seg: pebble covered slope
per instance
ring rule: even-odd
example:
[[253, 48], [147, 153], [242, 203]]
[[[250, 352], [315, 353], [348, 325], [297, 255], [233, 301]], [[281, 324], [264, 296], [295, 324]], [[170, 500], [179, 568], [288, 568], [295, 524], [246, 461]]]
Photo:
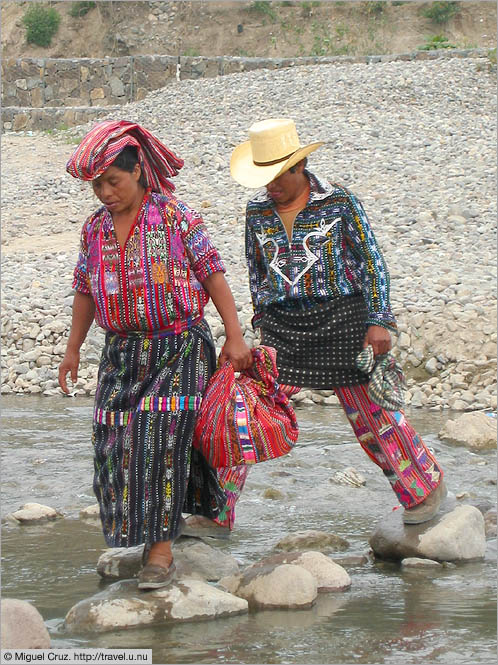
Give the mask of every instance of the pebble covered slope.
[[[310, 159], [311, 169], [349, 187], [362, 199], [391, 272], [391, 295], [400, 330], [396, 351], [409, 377], [408, 404], [427, 408], [496, 409], [496, 84], [485, 59], [454, 59], [433, 61], [309, 66], [273, 71], [262, 70], [211, 79], [175, 82], [138, 103], [123, 107], [122, 117], [142, 123], [185, 159], [185, 167], [175, 181], [178, 197], [201, 211], [228, 267], [228, 277], [249, 342], [255, 339], [250, 327], [251, 310], [244, 257], [244, 211], [249, 192], [229, 179], [229, 157], [235, 145], [246, 139], [249, 124], [267, 117], [290, 116], [295, 119], [302, 142], [327, 141]], [[72, 179], [63, 168], [75, 142], [89, 127], [81, 127], [53, 134], [8, 133], [3, 135], [3, 214], [2, 345], [3, 393], [58, 394], [57, 369], [65, 348], [71, 313], [71, 274], [77, 254], [80, 226], [97, 203], [88, 185]], [[103, 333], [93, 327], [82, 350], [81, 370], [75, 393], [93, 394]], [[329, 404], [336, 400], [329, 391], [302, 391], [296, 399]], [[223, 326], [211, 304], [206, 312], [219, 348], [223, 341]]]

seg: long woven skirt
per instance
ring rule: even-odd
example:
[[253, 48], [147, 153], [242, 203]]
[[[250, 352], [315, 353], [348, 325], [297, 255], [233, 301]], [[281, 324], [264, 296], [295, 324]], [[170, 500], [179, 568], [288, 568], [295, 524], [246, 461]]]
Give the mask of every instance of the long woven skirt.
[[205, 387], [216, 366], [215, 350], [208, 324], [204, 320], [184, 333], [156, 338], [148, 338], [138, 333], [124, 337], [111, 333], [107, 334], [100, 365], [95, 402], [93, 434], [94, 452], [94, 491], [99, 502], [104, 535], [110, 547], [125, 547], [171, 540], [178, 535], [182, 510], [215, 518], [224, 508], [226, 497], [217, 479], [217, 474], [191, 445], [195, 421]]
[[311, 308], [280, 304], [271, 305], [264, 313], [260, 323], [261, 329], [262, 343], [277, 348], [277, 362], [280, 382], [294, 386], [322, 389], [331, 389], [335, 386], [354, 385], [367, 382], [368, 378], [355, 366], [355, 358], [362, 349], [366, 330], [367, 310], [362, 296], [349, 296], [314, 304]]

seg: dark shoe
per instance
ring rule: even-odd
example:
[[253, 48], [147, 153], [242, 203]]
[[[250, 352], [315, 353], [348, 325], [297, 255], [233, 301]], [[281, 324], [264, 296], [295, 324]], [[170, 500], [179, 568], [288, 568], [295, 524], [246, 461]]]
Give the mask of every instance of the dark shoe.
[[168, 568], [161, 566], [147, 563], [143, 568], [138, 577], [138, 588], [142, 590], [149, 590], [161, 588], [168, 586], [175, 577], [176, 565], [172, 562]]
[[226, 539], [230, 538], [230, 531], [229, 527], [220, 526], [217, 523], [210, 519], [200, 515], [192, 515], [185, 519], [182, 526], [181, 535], [199, 538], [207, 537], [211, 538]]
[[438, 487], [421, 503], [410, 509], [405, 509], [403, 515], [403, 522], [406, 524], [419, 524], [428, 521], [434, 517], [437, 513], [443, 500], [447, 495], [447, 489], [444, 481], [441, 481]]

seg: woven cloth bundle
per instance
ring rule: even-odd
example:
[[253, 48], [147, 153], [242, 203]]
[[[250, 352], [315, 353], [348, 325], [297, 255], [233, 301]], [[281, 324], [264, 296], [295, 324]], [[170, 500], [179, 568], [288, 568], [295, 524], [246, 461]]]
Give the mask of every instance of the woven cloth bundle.
[[388, 410], [395, 411], [404, 407], [404, 390], [406, 390], [406, 381], [401, 367], [392, 354], [388, 353], [374, 356], [373, 346], [369, 345], [356, 357], [356, 364], [359, 369], [366, 374], [371, 374], [368, 386], [368, 395], [374, 403]]
[[298, 426], [295, 414], [288, 398], [277, 383], [276, 351], [273, 347], [259, 346], [252, 349], [253, 363], [249, 369], [242, 371], [237, 378], [230, 362], [225, 363], [212, 376], [205, 392], [194, 432], [193, 445], [200, 450], [211, 466], [216, 468], [255, 464], [288, 454], [298, 439]]
[[66, 165], [66, 169], [73, 177], [84, 180], [93, 180], [102, 175], [126, 146], [133, 146], [137, 148], [139, 162], [148, 187], [159, 193], [173, 192], [175, 187], [167, 178], [176, 176], [185, 162], [177, 156], [147, 130], [136, 123], [123, 120], [118, 121], [104, 121], [97, 124], [88, 132], [69, 159]]

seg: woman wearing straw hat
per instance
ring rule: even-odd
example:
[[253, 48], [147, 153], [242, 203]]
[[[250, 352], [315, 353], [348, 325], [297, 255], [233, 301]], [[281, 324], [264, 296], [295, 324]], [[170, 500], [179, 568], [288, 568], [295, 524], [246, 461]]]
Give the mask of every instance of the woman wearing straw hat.
[[320, 142], [301, 146], [293, 120], [278, 118], [255, 123], [249, 130], [249, 140], [234, 149], [231, 159], [231, 174], [238, 183], [249, 188], [265, 188], [248, 201], [246, 212], [246, 250], [251, 293], [254, 311], [253, 326], [260, 329], [263, 344], [276, 347], [279, 378], [291, 394], [303, 387], [334, 390], [362, 448], [383, 471], [404, 508], [403, 521], [408, 524], [425, 522], [435, 516], [446, 493], [442, 472], [438, 464], [398, 407], [385, 408], [371, 398], [369, 387], [370, 374], [358, 368], [358, 356], [367, 348], [375, 358], [386, 357], [391, 347], [391, 332], [396, 332], [396, 322], [389, 302], [389, 273], [361, 202], [343, 186], [328, 182], [307, 169], [307, 155], [321, 146]]
[[93, 320], [107, 332], [99, 370], [93, 424], [94, 464], [94, 490], [98, 499], [105, 540], [110, 547], [128, 547], [144, 544], [144, 566], [139, 577], [139, 589], [153, 589], [167, 586], [174, 576], [171, 544], [182, 531], [182, 510], [212, 518], [226, 514], [227, 496], [217, 474], [191, 445], [196, 414], [207, 382], [216, 367], [215, 348], [203, 311], [210, 296], [224, 321], [226, 338], [220, 361], [230, 360], [237, 370], [250, 366], [253, 357], [243, 338], [233, 298], [223, 274], [225, 270], [220, 256], [211, 242], [201, 216], [173, 195], [174, 186], [170, 181], [184, 163], [147, 130], [129, 121], [107, 121], [97, 124], [82, 141], [69, 160], [66, 168], [73, 177], [91, 181], [94, 192], [103, 205], [87, 219], [82, 230], [80, 252], [74, 274], [74, 297], [72, 322], [66, 353], [59, 369], [59, 382], [63, 391], [68, 393], [67, 374], [76, 382], [81, 348]]

